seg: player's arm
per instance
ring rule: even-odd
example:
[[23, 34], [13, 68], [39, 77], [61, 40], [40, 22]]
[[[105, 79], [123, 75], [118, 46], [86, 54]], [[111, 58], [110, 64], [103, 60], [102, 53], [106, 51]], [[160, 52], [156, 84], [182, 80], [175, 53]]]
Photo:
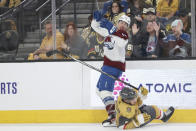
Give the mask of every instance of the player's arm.
[[139, 109], [135, 107], [137, 106], [131, 106], [123, 102], [120, 96], [119, 95], [117, 102], [115, 103], [116, 113], [116, 121], [117, 127], [119, 127], [123, 125], [129, 121], [134, 117], [138, 110]]
[[108, 20], [104, 18], [103, 18], [102, 14], [98, 11], [95, 11], [93, 14], [93, 20], [91, 24], [91, 27], [98, 33], [104, 37], [108, 36], [110, 34], [114, 34], [112, 33], [116, 32], [117, 28], [115, 27], [113, 23]]
[[138, 95], [141, 99], [142, 100], [146, 99], [148, 94], [148, 90], [144, 87], [143, 86], [141, 87], [140, 88], [138, 92]]
[[91, 26], [95, 31], [96, 32], [102, 36], [105, 37], [109, 35], [108, 30], [106, 28], [102, 28], [100, 25], [100, 22], [98, 22], [94, 19], [93, 18], [91, 25]]
[[137, 115], [132, 119], [130, 119], [132, 120], [128, 122], [121, 126], [120, 128], [125, 129], [131, 129], [140, 127], [151, 120], [151, 116], [146, 113], [142, 113]]
[[93, 14], [93, 19], [91, 23], [91, 26], [94, 30], [96, 32], [102, 36], [105, 37], [109, 35], [108, 30], [105, 28], [101, 27], [101, 25], [100, 25], [102, 17], [103, 17], [100, 11], [95, 11]]

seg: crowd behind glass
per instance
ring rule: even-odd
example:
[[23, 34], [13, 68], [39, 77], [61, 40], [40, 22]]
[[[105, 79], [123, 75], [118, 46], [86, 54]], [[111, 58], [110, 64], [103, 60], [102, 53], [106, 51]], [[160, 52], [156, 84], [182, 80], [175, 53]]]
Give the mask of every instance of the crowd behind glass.
[[[130, 27], [128, 31], [129, 35], [129, 42], [126, 49], [126, 58], [130, 59], [149, 58], [178, 58], [191, 57], [191, 21], [190, 8], [185, 8], [181, 3], [182, 0], [108, 0], [110, 1], [105, 1], [103, 6], [100, 10], [104, 16], [106, 18], [116, 25], [119, 17], [124, 14], [128, 15], [131, 19], [131, 23]], [[62, 32], [56, 30], [56, 49], [60, 51], [64, 50], [69, 51], [72, 56], [78, 59], [90, 59], [94, 60], [97, 59], [101, 60], [103, 57], [104, 37], [97, 33], [92, 30], [91, 26], [91, 22], [93, 18], [93, 15], [89, 15], [88, 20], [89, 22], [86, 27], [83, 28], [82, 31], [78, 31], [76, 24], [72, 21], [68, 22], [64, 28]], [[52, 59], [69, 59], [59, 54], [49, 57], [45, 54], [49, 51], [53, 49], [52, 23], [49, 19], [44, 23], [44, 27], [46, 35], [42, 40], [41, 44], [39, 48], [33, 52], [29, 53], [27, 60]], [[14, 33], [17, 34], [17, 30], [15, 22], [11, 20], [8, 20], [11, 28], [5, 34], [3, 29], [1, 29], [0, 43], [0, 50], [8, 50], [15, 47], [10, 47], [5, 43], [3, 43], [4, 39], [9, 39]], [[5, 5], [9, 8], [16, 6], [22, 1], [18, 0], [4, 0], [0, 0], [0, 12], [1, 14], [4, 10]]]

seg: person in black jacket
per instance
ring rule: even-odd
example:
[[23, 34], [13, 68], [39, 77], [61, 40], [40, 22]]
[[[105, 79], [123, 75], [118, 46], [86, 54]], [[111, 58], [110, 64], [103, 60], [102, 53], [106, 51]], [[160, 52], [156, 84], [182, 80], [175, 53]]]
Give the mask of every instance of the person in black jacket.
[[160, 30], [160, 24], [158, 24], [154, 21], [152, 22], [148, 22], [146, 27], [146, 31], [140, 30], [135, 23], [134, 25], [133, 23], [132, 30], [132, 34], [133, 52], [133, 57], [142, 58], [146, 57], [149, 58], [156, 58], [160, 56], [160, 43], [162, 36]]

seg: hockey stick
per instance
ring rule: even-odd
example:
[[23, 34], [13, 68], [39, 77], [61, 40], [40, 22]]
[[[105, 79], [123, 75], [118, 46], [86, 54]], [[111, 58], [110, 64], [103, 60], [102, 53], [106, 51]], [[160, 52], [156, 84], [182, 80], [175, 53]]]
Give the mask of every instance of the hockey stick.
[[128, 86], [133, 88], [137, 90], [140, 90], [138, 88], [130, 84], [115, 77], [97, 68], [91, 65], [86, 63], [87, 62], [81, 61], [75, 58], [70, 55], [69, 56], [69, 52], [67, 52], [63, 50], [64, 51], [53, 50], [46, 53], [46, 54], [48, 57], [53, 55], [56, 54], [60, 54], [64, 56], [64, 57], [68, 57], [76, 61], [77, 62], [81, 63], [81, 64], [86, 66], [99, 72], [103, 74], [108, 76], [109, 77], [113, 79], [121, 82]]

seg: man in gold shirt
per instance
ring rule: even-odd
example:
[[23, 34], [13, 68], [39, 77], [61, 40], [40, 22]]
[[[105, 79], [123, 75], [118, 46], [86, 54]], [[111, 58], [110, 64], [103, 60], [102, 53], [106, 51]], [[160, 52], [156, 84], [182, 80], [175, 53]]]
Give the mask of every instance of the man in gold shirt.
[[120, 93], [120, 97], [119, 95], [117, 102], [116, 100], [116, 124], [118, 128], [128, 129], [137, 128], [141, 127], [151, 122], [152, 120], [157, 119], [164, 121], [162, 122], [167, 122], [170, 118], [174, 112], [174, 108], [172, 107], [171, 107], [165, 112], [156, 106], [152, 106], [144, 105], [142, 100], [145, 99], [148, 93], [148, 90], [143, 87], [141, 87], [139, 91], [137, 91], [131, 88], [125, 87], [124, 87]]
[[[52, 29], [52, 23], [49, 21], [48, 20], [45, 24], [45, 27], [46, 35], [42, 41], [40, 48], [36, 50], [32, 55], [31, 53], [28, 59], [31, 60], [46, 59], [55, 59], [55, 56], [52, 56], [48, 57], [47, 58], [46, 53], [49, 51], [53, 50], [53, 47], [54, 43], [53, 45]], [[58, 30], [56, 33], [56, 49], [60, 51], [61, 49], [62, 51], [61, 45], [64, 41], [64, 37]], [[57, 59], [61, 59], [64, 57], [58, 54], [56, 56]]]
[[179, 6], [179, 0], [159, 0], [157, 4], [157, 16], [160, 17], [164, 17], [168, 19], [172, 18], [178, 10]]

